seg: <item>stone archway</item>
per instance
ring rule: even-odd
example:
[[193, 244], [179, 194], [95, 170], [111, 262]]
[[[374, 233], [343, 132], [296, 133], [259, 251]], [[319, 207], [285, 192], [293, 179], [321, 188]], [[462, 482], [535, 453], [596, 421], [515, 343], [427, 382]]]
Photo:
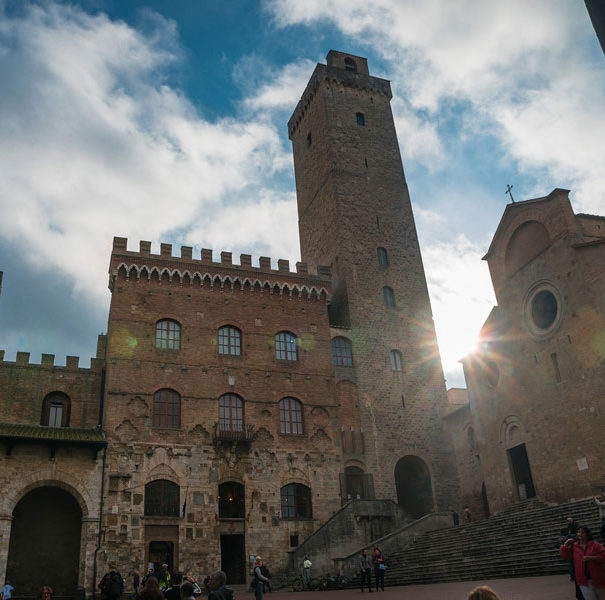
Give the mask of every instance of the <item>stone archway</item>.
[[433, 498], [430, 472], [425, 462], [417, 456], [409, 455], [402, 458], [397, 462], [394, 472], [398, 503], [411, 516], [415, 519], [417, 519], [433, 511]]
[[19, 596], [37, 596], [41, 585], [51, 585], [55, 596], [75, 597], [79, 573], [82, 512], [79, 504], [71, 494], [59, 487], [43, 486], [30, 491], [21, 498], [14, 508], [9, 546], [6, 576], [18, 592]]

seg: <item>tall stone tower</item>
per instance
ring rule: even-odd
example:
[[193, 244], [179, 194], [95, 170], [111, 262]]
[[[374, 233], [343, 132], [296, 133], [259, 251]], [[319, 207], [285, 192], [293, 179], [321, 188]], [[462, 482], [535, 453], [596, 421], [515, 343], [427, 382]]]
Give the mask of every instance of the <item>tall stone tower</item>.
[[389, 81], [369, 75], [367, 59], [331, 50], [327, 57], [327, 65], [318, 64], [289, 122], [289, 136], [293, 144], [302, 260], [312, 265], [332, 265], [334, 291], [330, 308], [331, 337], [351, 342], [352, 364], [346, 365], [338, 358], [341, 342], [335, 342], [333, 348], [339, 404], [348, 406], [351, 430], [360, 427], [364, 452], [348, 456], [344, 447], [345, 471], [373, 478], [373, 485], [365, 486], [362, 495], [396, 499], [413, 518], [445, 507], [457, 498], [457, 484], [451, 448], [442, 431], [440, 411], [446, 401], [445, 386], [416, 231], [390, 104], [392, 95]]

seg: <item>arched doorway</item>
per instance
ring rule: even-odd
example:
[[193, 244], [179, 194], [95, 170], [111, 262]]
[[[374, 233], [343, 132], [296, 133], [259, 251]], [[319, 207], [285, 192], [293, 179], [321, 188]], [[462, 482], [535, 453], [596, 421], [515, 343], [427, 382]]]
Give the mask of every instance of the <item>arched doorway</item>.
[[80, 506], [73, 496], [60, 487], [39, 487], [24, 496], [16, 505], [13, 514], [7, 566], [7, 577], [18, 592], [19, 596], [37, 596], [41, 585], [51, 585], [55, 597], [62, 596], [75, 597], [78, 581], [82, 514]]
[[394, 473], [398, 500], [398, 504], [402, 506], [408, 514], [417, 519], [433, 511], [433, 502], [431, 480], [430, 473], [426, 464], [423, 460], [415, 456], [409, 455], [400, 459], [396, 464]]

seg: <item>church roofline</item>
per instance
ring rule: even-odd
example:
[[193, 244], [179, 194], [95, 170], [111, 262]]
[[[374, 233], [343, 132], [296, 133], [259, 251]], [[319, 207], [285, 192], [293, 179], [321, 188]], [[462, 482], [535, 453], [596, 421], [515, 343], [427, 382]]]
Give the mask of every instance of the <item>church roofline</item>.
[[504, 224], [507, 220], [512, 211], [517, 211], [521, 208], [525, 208], [529, 205], [542, 203], [551, 200], [556, 196], [563, 194], [567, 197], [571, 190], [560, 188], [554, 188], [547, 196], [509, 203], [506, 206], [497, 228], [493, 236], [489, 247], [486, 253], [482, 258], [482, 260], [488, 260], [491, 254], [501, 232], [504, 228]]

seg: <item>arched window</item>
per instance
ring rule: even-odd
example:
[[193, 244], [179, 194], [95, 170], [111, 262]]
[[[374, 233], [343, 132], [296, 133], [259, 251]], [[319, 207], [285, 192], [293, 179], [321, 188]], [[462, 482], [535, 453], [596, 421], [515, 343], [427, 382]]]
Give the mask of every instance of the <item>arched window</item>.
[[386, 249], [383, 247], [377, 247], [378, 264], [382, 266], [386, 266], [389, 264], [388, 259], [388, 255]]
[[292, 483], [281, 488], [281, 511], [282, 519], [308, 519], [312, 518], [311, 489], [302, 484], [296, 483]]
[[245, 518], [245, 486], [237, 482], [230, 481], [219, 485], [219, 517], [222, 519], [241, 519]]
[[152, 426], [160, 428], [180, 428], [181, 401], [180, 396], [175, 390], [165, 388], [157, 391], [154, 395], [154, 402]]
[[358, 112], [356, 114], [356, 120], [358, 125], [360, 126], [364, 126], [365, 124], [365, 118], [364, 113]]
[[227, 325], [219, 328], [218, 333], [218, 353], [224, 355], [241, 356], [241, 331], [235, 327]]
[[243, 402], [241, 398], [234, 394], [225, 394], [219, 398], [219, 427], [220, 431], [235, 432], [239, 432], [243, 431]]
[[348, 57], [347, 56], [344, 60], [346, 70], [354, 72], [357, 72], [357, 67], [356, 63], [352, 58]]
[[180, 350], [180, 335], [181, 329], [179, 323], [173, 320], [168, 319], [164, 319], [156, 322], [156, 348], [164, 350]]
[[52, 392], [44, 398], [41, 419], [41, 424], [50, 427], [68, 427], [70, 414], [70, 399], [65, 393], [59, 392]]
[[390, 355], [391, 363], [391, 367], [393, 371], [402, 371], [402, 357], [401, 353], [397, 350], [391, 350]]
[[303, 433], [302, 406], [298, 399], [287, 397], [279, 401], [280, 419], [280, 432], [283, 434], [292, 434], [299, 435]]
[[384, 302], [387, 307], [394, 307], [395, 305], [393, 290], [392, 288], [388, 286], [384, 286], [383, 289], [383, 294]]
[[297, 338], [292, 332], [282, 331], [275, 336], [275, 344], [276, 358], [279, 360], [285, 360], [294, 361], [298, 360], [298, 342]]
[[145, 489], [145, 499], [144, 514], [147, 516], [179, 516], [179, 511], [180, 489], [178, 485], [168, 480], [159, 479], [146, 484]]
[[333, 364], [336, 366], [353, 367], [351, 343], [347, 338], [341, 337], [336, 337], [332, 339], [332, 350]]

